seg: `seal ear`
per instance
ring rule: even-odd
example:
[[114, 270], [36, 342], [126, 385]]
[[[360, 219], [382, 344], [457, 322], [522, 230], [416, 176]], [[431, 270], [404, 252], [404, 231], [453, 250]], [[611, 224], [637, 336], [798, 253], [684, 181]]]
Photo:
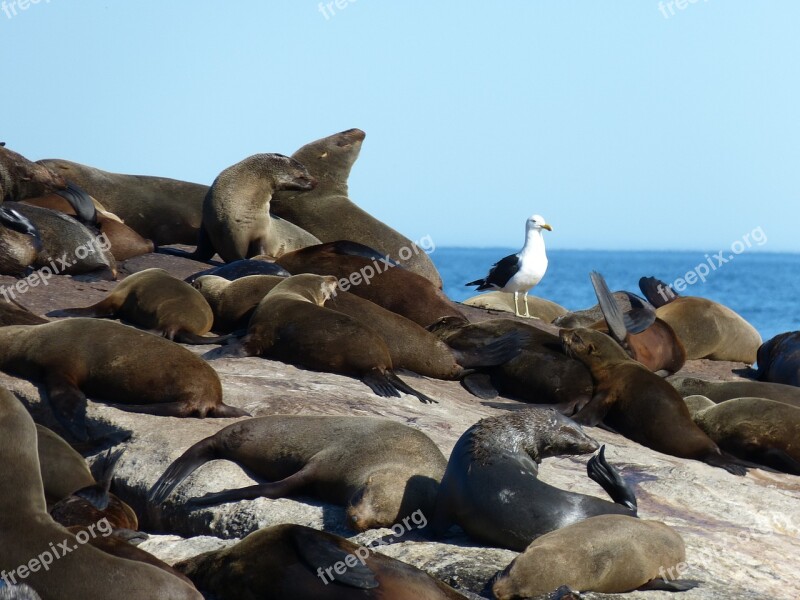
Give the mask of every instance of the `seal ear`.
[[587, 346], [587, 352], [591, 354], [597, 354], [597, 349], [594, 343], [589, 343]]

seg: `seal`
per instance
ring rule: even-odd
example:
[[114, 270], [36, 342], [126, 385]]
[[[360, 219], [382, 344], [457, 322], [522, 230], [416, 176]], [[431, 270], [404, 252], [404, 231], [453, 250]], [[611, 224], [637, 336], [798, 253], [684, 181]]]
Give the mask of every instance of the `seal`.
[[159, 333], [170, 340], [191, 344], [216, 344], [228, 338], [202, 336], [211, 330], [214, 318], [213, 312], [202, 294], [187, 283], [172, 276], [164, 269], [150, 268], [129, 276], [119, 283], [107, 297], [96, 304], [83, 308], [70, 308], [47, 313], [53, 317], [90, 317], [117, 318]]
[[781, 333], [760, 346], [757, 352], [757, 358], [758, 368], [755, 376], [759, 381], [796, 386], [800, 386], [800, 331]]
[[0, 582], [0, 600], [42, 600], [40, 596], [32, 589], [28, 586], [23, 584], [18, 586], [12, 586], [6, 587], [4, 582]]
[[[153, 566], [113, 557], [89, 545], [81, 544], [80, 539], [53, 521], [47, 513], [36, 448], [37, 433], [33, 420], [21, 402], [5, 389], [0, 390], [0, 453], [13, 467], [6, 470], [0, 482], [0, 522], [4, 543], [0, 545], [0, 571], [4, 571], [9, 582], [15, 585], [17, 576], [35, 589], [46, 591], [54, 598], [83, 598], [89, 600], [151, 600], [155, 598], [173, 600], [202, 600], [202, 596], [181, 580]], [[44, 562], [43, 551], [48, 551], [51, 561], [47, 568], [26, 568], [32, 557], [40, 557], [40, 563]], [[56, 546], [71, 550], [52, 556]]]
[[595, 385], [594, 395], [589, 403], [572, 417], [583, 425], [595, 426], [602, 422], [624, 436], [653, 450], [674, 456], [699, 460], [713, 466], [723, 468], [733, 474], [742, 476], [746, 473], [745, 465], [735, 457], [722, 453], [718, 446], [693, 422], [683, 400], [673, 387], [641, 364], [635, 361], [608, 335], [591, 329], [561, 330], [560, 337], [567, 353], [581, 361], [590, 369]]
[[389, 262], [341, 253], [336, 242], [305, 248], [282, 256], [275, 262], [293, 274], [310, 273], [335, 276], [339, 281], [339, 288], [343, 291], [348, 291], [405, 317], [426, 328], [446, 317], [454, 317], [466, 323], [466, 318], [448, 298], [427, 279], [406, 269], [395, 267]]
[[43, 247], [40, 234], [31, 221], [7, 205], [2, 205], [0, 209], [0, 274], [21, 276], [36, 260]]
[[703, 396], [690, 396], [684, 399], [696, 424], [724, 450], [742, 459], [760, 464], [795, 475], [800, 475], [800, 448], [796, 442], [800, 437], [800, 408], [761, 398], [735, 398], [717, 404]]
[[59, 159], [45, 159], [37, 162], [59, 175], [77, 184], [100, 202], [140, 235], [158, 245], [173, 244], [196, 244], [201, 220], [203, 201], [209, 186], [166, 178], [112, 173], [81, 164]]
[[724, 305], [699, 297], [680, 297], [670, 287], [657, 279], [651, 277], [642, 278], [639, 283], [641, 290], [652, 304], [657, 307], [656, 315], [671, 326], [683, 344], [688, 360], [707, 358], [711, 360], [739, 362], [751, 364], [755, 362], [758, 349], [762, 342], [761, 337], [757, 330], [738, 314]]
[[466, 600], [465, 596], [417, 568], [335, 535], [299, 525], [286, 524], [258, 530], [231, 547], [203, 554], [176, 564], [175, 568], [185, 573], [202, 590], [213, 593], [218, 600], [240, 600], [246, 598], [281, 598], [325, 600]]
[[[490, 291], [472, 297], [464, 301], [463, 304], [488, 310], [515, 313], [513, 293], [497, 291]], [[557, 318], [568, 313], [568, 310], [554, 302], [535, 296], [531, 296], [527, 300], [532, 317], [538, 318], [547, 323], [550, 323]]]
[[95, 234], [76, 220], [60, 212], [23, 203], [16, 203], [14, 209], [30, 220], [39, 232], [42, 242], [42, 250], [38, 253], [33, 265], [37, 269], [47, 267], [60, 274], [81, 274], [96, 271], [108, 272], [114, 280], [117, 275], [116, 261], [110, 252], [107, 238]]
[[41, 195], [54, 190], [66, 188], [67, 182], [63, 176], [54, 172], [42, 165], [33, 162], [21, 155], [7, 148], [4, 144], [0, 146], [0, 202], [7, 201], [20, 200]]
[[577, 423], [551, 409], [529, 408], [509, 414], [486, 418], [469, 428], [458, 440], [453, 450], [440, 486], [433, 523], [433, 533], [441, 537], [454, 522], [476, 541], [521, 552], [538, 536], [593, 516], [603, 514], [636, 515], [636, 500], [632, 491], [606, 460], [602, 452], [591, 459], [587, 468], [590, 477], [602, 486], [615, 502], [554, 488], [538, 479], [538, 465], [543, 458], [560, 455], [591, 453], [598, 448], [597, 442], [585, 434]]
[[681, 537], [675, 530], [660, 522], [621, 515], [602, 515], [592, 517], [539, 537], [498, 576], [491, 587], [497, 600], [538, 597], [564, 585], [579, 591], [609, 593], [623, 593], [638, 590], [656, 590], [683, 591], [697, 587], [697, 581], [666, 580], [670, 571], [674, 574], [678, 565], [685, 562], [685, 546]]
[[228, 346], [217, 356], [263, 356], [302, 366], [310, 369], [358, 377], [379, 396], [399, 396], [401, 391], [415, 396], [423, 403], [437, 402], [410, 387], [394, 373], [390, 350], [380, 335], [354, 318], [323, 306], [336, 289], [336, 277], [305, 274], [287, 278], [274, 287], [259, 303], [249, 322], [247, 333], [238, 345]]
[[324, 242], [347, 240], [360, 243], [375, 249], [397, 261], [411, 271], [427, 279], [439, 290], [442, 286], [441, 277], [424, 249], [357, 206], [348, 196], [348, 181], [351, 169], [358, 157], [366, 134], [358, 129], [351, 129], [308, 143], [291, 156], [304, 165], [318, 184], [313, 190], [299, 193], [290, 191], [280, 192], [273, 197], [272, 210], [278, 215], [301, 227]]
[[182, 417], [231, 417], [250, 416], [244, 410], [223, 404], [222, 387], [218, 376], [211, 366], [186, 348], [148, 333], [113, 322], [82, 318], [76, 318], [39, 325], [19, 325], [0, 328], [0, 370], [19, 376], [44, 383], [48, 400], [59, 423], [78, 439], [89, 439], [86, 424], [86, 394], [114, 403], [125, 410], [156, 415]]
[[48, 319], [35, 314], [30, 311], [21, 304], [12, 298], [7, 300], [0, 299], [0, 327], [10, 325], [35, 325], [49, 322]]
[[697, 378], [680, 376], [673, 376], [666, 379], [683, 397], [694, 395], [701, 395], [707, 397], [717, 404], [730, 399], [742, 397], [758, 397], [772, 400], [800, 408], [800, 389], [794, 386], [746, 380], [726, 381], [709, 381]]
[[249, 259], [243, 259], [194, 273], [184, 280], [188, 283], [192, 283], [200, 277], [208, 275], [218, 276], [227, 280], [232, 281], [244, 277], [252, 275], [273, 275], [283, 277], [288, 277], [290, 273], [278, 265], [263, 260]]
[[430, 514], [433, 509], [438, 487], [447, 462], [436, 445], [423, 432], [390, 420], [371, 417], [286, 415], [275, 415], [249, 419], [224, 428], [214, 435], [198, 442], [172, 463], [147, 494], [150, 503], [161, 504], [182, 481], [203, 464], [216, 459], [231, 460], [253, 474], [270, 482], [249, 487], [208, 494], [190, 501], [194, 507], [263, 497], [276, 498], [305, 493], [325, 501], [347, 506], [348, 525], [359, 531], [375, 527], [391, 526], [418, 510]]
[[83, 457], [74, 450], [66, 441], [51, 430], [41, 425], [36, 424], [38, 455], [45, 496], [48, 506], [52, 505], [81, 489], [94, 486], [96, 482]]
[[[492, 366], [505, 363], [519, 352], [520, 336], [513, 332], [481, 345], [474, 345], [464, 350], [454, 350], [434, 335], [413, 322], [364, 299], [347, 292], [339, 292], [326, 302], [326, 307], [356, 319], [379, 334], [389, 350], [393, 367], [406, 369], [428, 377], [449, 380], [459, 379], [470, 373], [470, 369]], [[283, 281], [282, 277], [263, 275], [253, 275], [230, 282], [220, 277], [204, 276], [197, 279], [193, 285], [203, 294], [214, 312], [214, 329], [218, 331], [236, 331], [246, 327], [259, 302], [276, 286]]]

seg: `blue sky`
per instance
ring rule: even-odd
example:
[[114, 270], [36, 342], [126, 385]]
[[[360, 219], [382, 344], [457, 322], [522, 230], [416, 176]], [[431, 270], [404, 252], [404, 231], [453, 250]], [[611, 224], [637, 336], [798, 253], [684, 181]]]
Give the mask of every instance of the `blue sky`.
[[351, 199], [414, 240], [429, 233], [439, 245], [519, 247], [523, 240], [524, 220], [538, 212], [553, 224], [550, 247], [621, 249], [720, 249], [760, 226], [770, 240], [760, 250], [800, 252], [799, 220], [800, 68], [800, 1], [679, 0], [670, 7], [653, 0], [592, 1], [406, 2], [383, 0], [340, 0], [333, 13], [310, 0], [155, 2], [42, 0], [23, 9], [7, 1], [0, 13], [4, 82], [0, 138], [30, 158], [64, 158], [119, 172], [160, 175], [208, 183], [224, 168], [256, 152], [291, 153], [304, 143], [355, 126], [368, 134], [351, 179]]

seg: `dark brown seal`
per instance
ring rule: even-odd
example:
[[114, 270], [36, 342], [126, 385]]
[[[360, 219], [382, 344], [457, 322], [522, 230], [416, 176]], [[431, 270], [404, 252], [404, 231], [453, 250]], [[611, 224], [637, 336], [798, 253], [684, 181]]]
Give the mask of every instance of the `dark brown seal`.
[[54, 504], [81, 489], [95, 485], [95, 480], [84, 458], [69, 445], [66, 441], [51, 430], [41, 425], [36, 424], [38, 456], [46, 499], [49, 507]]
[[0, 369], [12, 374], [44, 383], [50, 404], [60, 423], [79, 439], [88, 439], [85, 421], [86, 395], [119, 405], [126, 410], [156, 415], [183, 417], [238, 417], [247, 415], [246, 411], [223, 404], [222, 389], [218, 375], [205, 361], [181, 346], [153, 335], [113, 322], [81, 318], [30, 326], [23, 325], [0, 328]]
[[590, 369], [595, 385], [595, 392], [590, 402], [573, 417], [579, 423], [594, 426], [602, 422], [628, 438], [652, 449], [674, 456], [699, 460], [724, 469], [736, 475], [745, 475], [745, 467], [738, 459], [722, 453], [717, 445], [693, 422], [684, 402], [673, 387], [641, 364], [635, 361], [608, 335], [591, 329], [561, 330], [561, 339], [568, 354], [582, 361]]
[[[88, 600], [202, 600], [202, 596], [181, 580], [153, 566], [113, 557], [89, 545], [80, 543], [80, 539], [52, 520], [47, 513], [36, 448], [37, 435], [33, 420], [21, 402], [5, 389], [0, 392], [0, 453], [11, 467], [5, 470], [0, 482], [0, 529], [3, 533], [3, 542], [0, 546], [0, 571], [4, 571], [10, 583], [16, 583], [16, 578], [22, 579], [33, 588], [46, 593], [45, 598], [80, 598]], [[31, 563], [36, 556], [40, 564], [35, 569]]]
[[796, 386], [800, 386], [800, 331], [793, 331], [780, 334], [772, 338], [760, 346], [757, 353], [758, 368], [755, 377], [762, 382], [775, 383]]
[[453, 450], [440, 486], [433, 525], [434, 533], [441, 535], [454, 523], [479, 542], [521, 551], [537, 537], [575, 522], [600, 514], [636, 515], [636, 502], [632, 490], [606, 461], [602, 452], [591, 460], [587, 468], [590, 477], [601, 485], [616, 503], [556, 488], [538, 480], [538, 464], [543, 458], [560, 455], [590, 453], [597, 449], [597, 442], [585, 434], [579, 425], [552, 409], [530, 408], [509, 414], [483, 419], [469, 429], [460, 437]]
[[0, 144], [0, 201], [17, 201], [36, 196], [58, 189], [66, 189], [67, 182], [63, 176], [52, 171], [44, 166], [30, 161], [23, 156]]
[[368, 547], [358, 545], [338, 536], [299, 525], [286, 524], [259, 530], [232, 547], [203, 554], [176, 564], [175, 568], [185, 573], [201, 590], [213, 593], [218, 600], [236, 600], [270, 598], [329, 600], [465, 600], [463, 595], [417, 568], [379, 553]]
[[365, 133], [358, 129], [352, 129], [306, 144], [291, 156], [306, 166], [310, 173], [318, 182], [314, 190], [303, 192], [283, 192], [275, 194], [272, 205], [274, 212], [308, 231], [324, 242], [347, 240], [360, 243], [375, 249], [397, 261], [408, 269], [429, 280], [439, 290], [442, 286], [441, 277], [426, 252], [429, 248], [422, 248], [354, 204], [348, 197], [348, 180], [352, 166], [358, 158]]
[[191, 447], [167, 469], [150, 491], [148, 498], [151, 503], [161, 504], [182, 481], [204, 463], [217, 459], [231, 460], [270, 483], [209, 494], [191, 501], [192, 505], [207, 505], [261, 497], [274, 498], [306, 493], [326, 501], [346, 506], [349, 524], [357, 530], [393, 525], [418, 510], [428, 515], [432, 512], [438, 486], [447, 463], [438, 447], [423, 433], [410, 427], [385, 419], [361, 417], [275, 415], [250, 419], [227, 427]]

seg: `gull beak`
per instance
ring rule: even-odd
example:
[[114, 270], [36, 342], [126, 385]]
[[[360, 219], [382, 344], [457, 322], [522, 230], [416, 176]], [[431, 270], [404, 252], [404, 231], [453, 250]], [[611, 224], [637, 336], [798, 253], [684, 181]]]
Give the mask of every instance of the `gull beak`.
[[543, 229], [545, 229], [549, 231], [552, 231], [552, 227], [548, 224], [544, 224], [540, 227]]

